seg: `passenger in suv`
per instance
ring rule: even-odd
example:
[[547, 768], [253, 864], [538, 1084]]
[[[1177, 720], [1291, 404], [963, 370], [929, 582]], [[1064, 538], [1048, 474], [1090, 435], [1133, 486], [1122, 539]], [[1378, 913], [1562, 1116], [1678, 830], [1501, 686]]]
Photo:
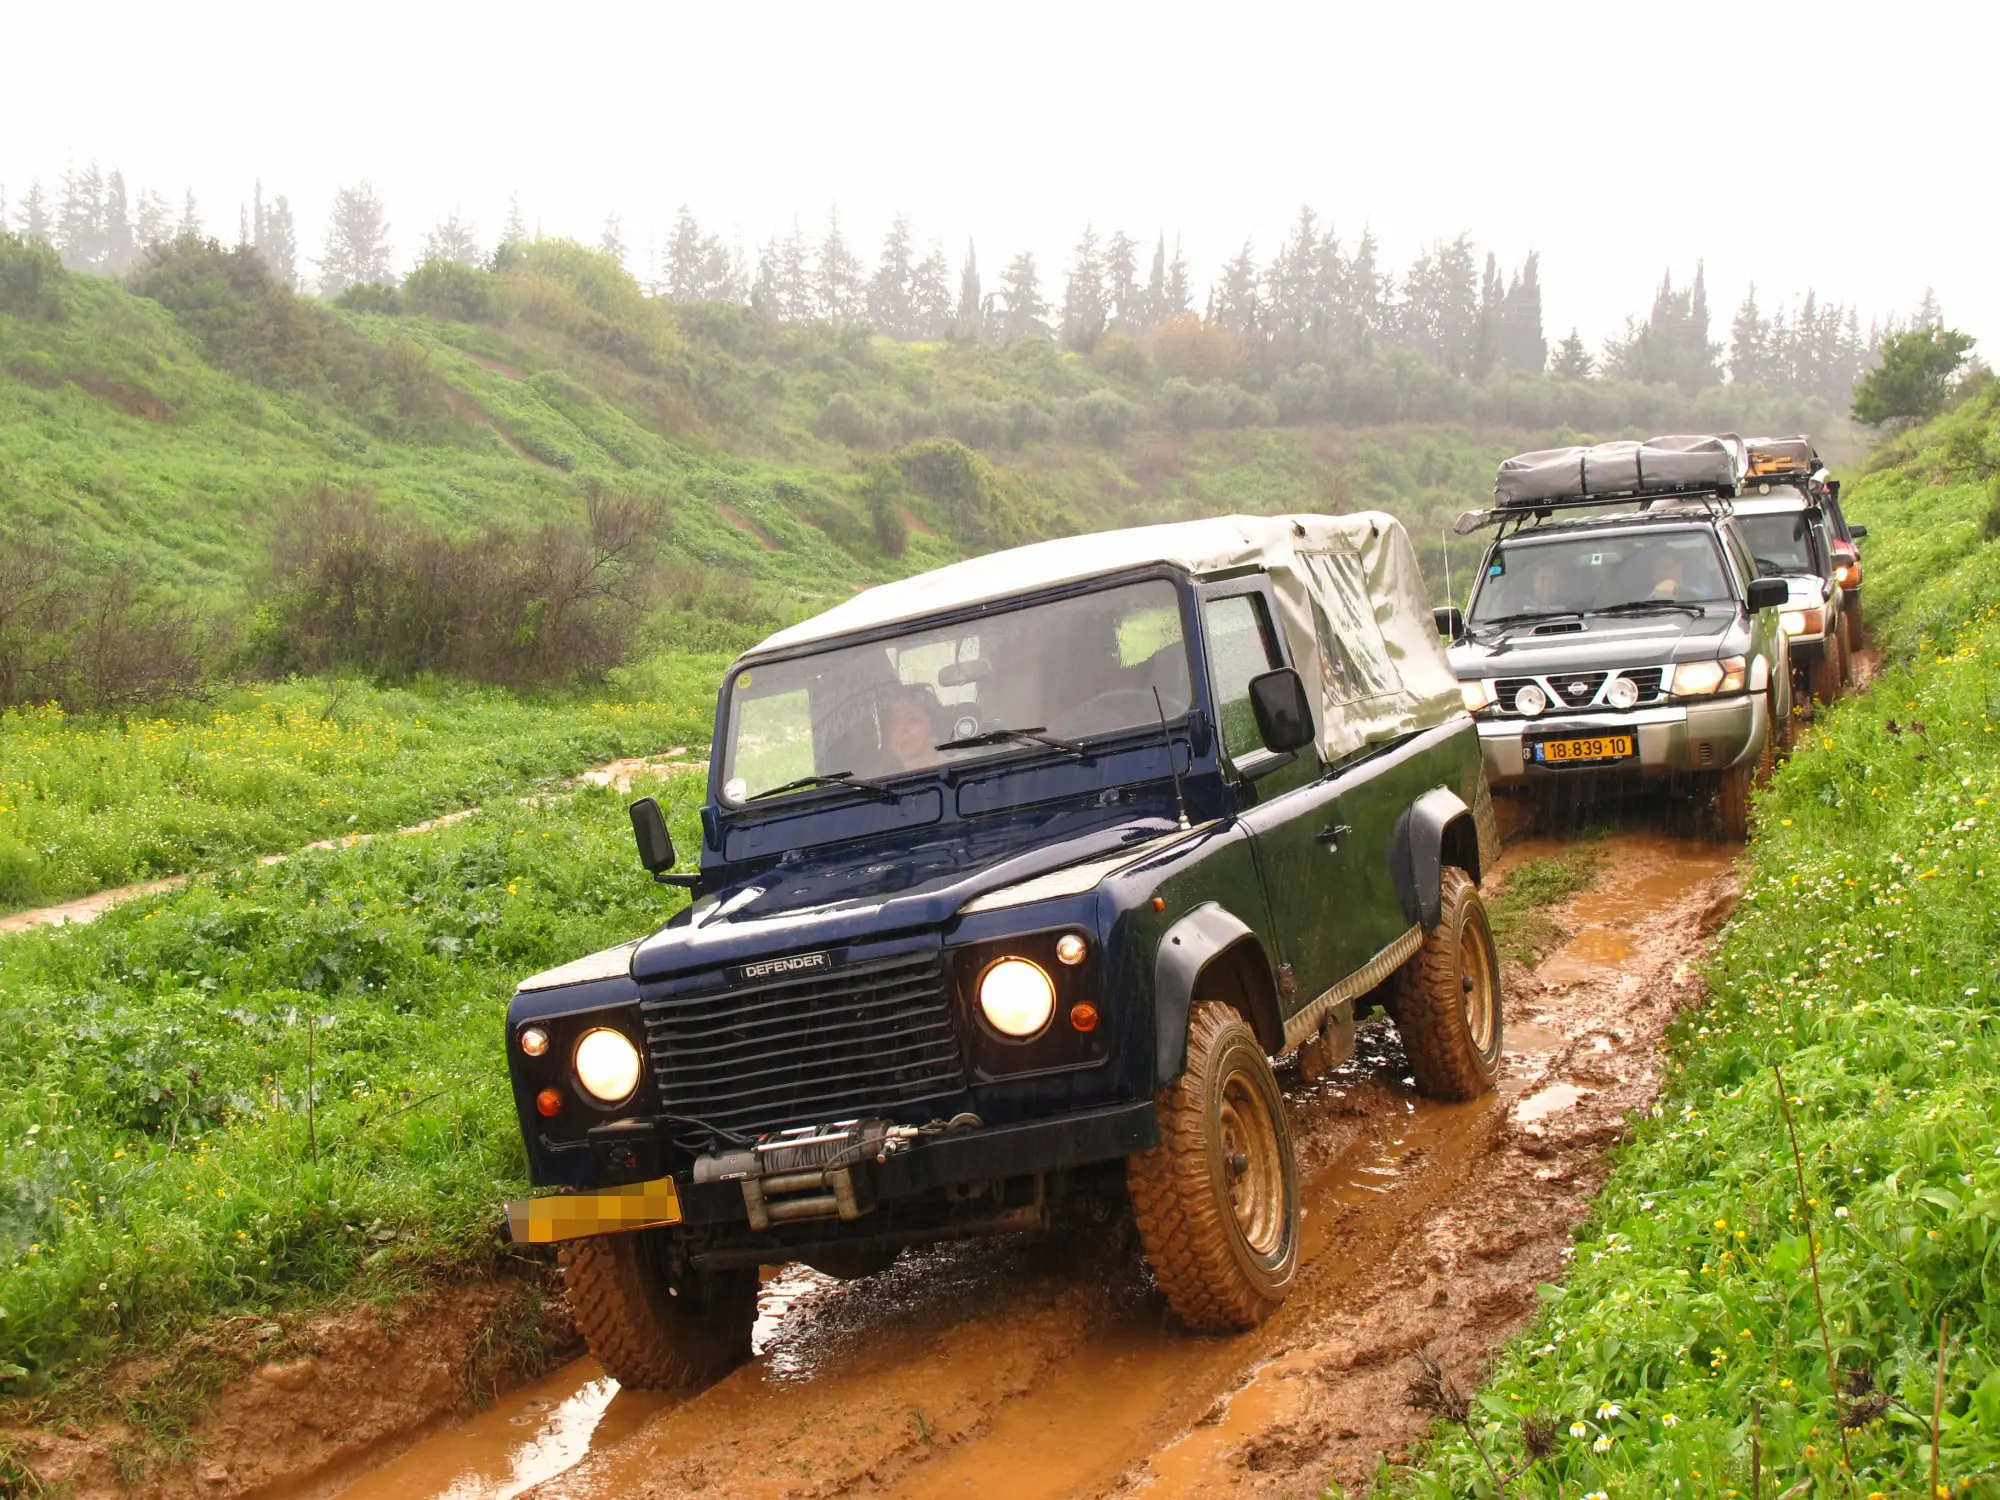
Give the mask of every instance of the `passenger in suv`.
[[1253, 1326], [1285, 1299], [1300, 1260], [1300, 1186], [1272, 1058], [1294, 1050], [1321, 1067], [1350, 1049], [1355, 1017], [1376, 1005], [1393, 1013], [1421, 1091], [1466, 1099], [1492, 1086], [1503, 1044], [1498, 961], [1477, 886], [1497, 846], [1476, 734], [1428, 617], [1410, 540], [1388, 515], [1219, 519], [1048, 542], [884, 586], [772, 638], [731, 667], [721, 692], [697, 873], [680, 874], [657, 802], [633, 805], [643, 863], [694, 896], [652, 936], [523, 982], [509, 1010], [505, 1045], [533, 1183], [552, 1192], [508, 1206], [516, 1240], [560, 1243], [571, 1308], [594, 1353], [625, 1384], [668, 1387], [701, 1380], [747, 1355], [759, 1265], [801, 1260], [835, 1276], [868, 1274], [910, 1243], [1040, 1228], [1128, 1203], [1168, 1303], [1194, 1329]]
[[[1582, 779], [1630, 785], [1664, 782], [1712, 791], [1723, 836], [1739, 839], [1747, 834], [1749, 793], [1785, 740], [1792, 703], [1788, 645], [1776, 616], [1790, 593], [1783, 580], [1762, 578], [1730, 511], [1737, 467], [1726, 441], [1673, 439], [1655, 442], [1716, 444], [1690, 480], [1666, 462], [1686, 449], [1665, 449], [1659, 461], [1667, 476], [1646, 484], [1637, 443], [1523, 456], [1509, 464], [1541, 468], [1524, 497], [1461, 520], [1461, 531], [1497, 526], [1466, 609], [1437, 611], [1467, 706], [1477, 719], [1489, 783], [1496, 788], [1552, 787]], [[1608, 450], [1605, 478], [1583, 482], [1590, 456]]]

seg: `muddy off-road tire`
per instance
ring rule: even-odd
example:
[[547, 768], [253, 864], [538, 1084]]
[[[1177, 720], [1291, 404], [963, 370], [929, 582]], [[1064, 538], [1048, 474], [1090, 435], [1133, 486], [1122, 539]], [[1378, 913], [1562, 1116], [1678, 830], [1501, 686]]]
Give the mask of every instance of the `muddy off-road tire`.
[[1467, 1101], [1491, 1090], [1496, 1080], [1504, 1039], [1498, 956], [1484, 904], [1472, 878], [1458, 867], [1445, 866], [1440, 873], [1440, 921], [1425, 937], [1417, 953], [1398, 971], [1395, 1020], [1418, 1090], [1431, 1098]]
[[1776, 722], [1773, 718], [1773, 733], [1767, 734], [1765, 744], [1758, 756], [1722, 772], [1716, 780], [1714, 807], [1719, 838], [1727, 842], [1746, 842], [1750, 832], [1752, 792], [1770, 780], [1776, 764]]
[[1237, 1010], [1220, 1002], [1201, 1002], [1190, 1018], [1185, 1072], [1156, 1101], [1160, 1132], [1158, 1145], [1127, 1160], [1127, 1184], [1144, 1253], [1173, 1310], [1191, 1330], [1204, 1333], [1237, 1332], [1259, 1325], [1282, 1303], [1297, 1273], [1300, 1247], [1300, 1205], [1296, 1163], [1282, 1095], [1262, 1044]]
[[669, 1277], [666, 1236], [660, 1231], [641, 1230], [586, 1238], [572, 1243], [560, 1256], [567, 1299], [576, 1327], [601, 1365], [627, 1389], [688, 1389], [710, 1383], [749, 1358], [758, 1287], [755, 1269], [685, 1274], [676, 1282]]
[[1824, 638], [1820, 654], [1809, 669], [1812, 698], [1820, 704], [1831, 704], [1840, 694], [1845, 686], [1847, 655], [1838, 632], [1832, 632]]

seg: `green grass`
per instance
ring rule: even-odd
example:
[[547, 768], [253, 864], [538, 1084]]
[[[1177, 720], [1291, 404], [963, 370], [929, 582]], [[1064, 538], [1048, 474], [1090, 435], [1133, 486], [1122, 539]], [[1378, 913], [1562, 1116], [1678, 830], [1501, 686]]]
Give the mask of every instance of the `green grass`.
[[1498, 893], [1487, 901], [1488, 913], [1502, 958], [1528, 964], [1536, 963], [1562, 937], [1562, 928], [1550, 914], [1550, 909], [1593, 883], [1605, 859], [1601, 851], [1586, 845], [1557, 855], [1528, 860], [1509, 871]]
[[[1506, 1352], [1472, 1408], [1471, 1423], [1502, 1470], [1523, 1464], [1522, 1419], [1539, 1416], [1555, 1423], [1555, 1450], [1513, 1483], [1517, 1496], [1747, 1495], [1750, 1445], [1757, 1430], [1768, 1492], [1903, 1496], [1927, 1490], [1939, 1334], [1948, 1332], [1938, 1469], [1953, 1492], [2000, 1493], [2000, 942], [2000, 605], [1986, 587], [1997, 551], [1951, 530], [1984, 511], [1983, 487], [1911, 481], [1900, 465], [1856, 486], [1854, 512], [1870, 525], [1872, 614], [1897, 651], [1873, 690], [1837, 705], [1761, 798], [1743, 905], [1708, 967], [1711, 1003], [1675, 1023], [1665, 1095], [1625, 1149], [1576, 1242], [1573, 1273], [1546, 1289], [1539, 1322]], [[1447, 1429], [1388, 1488], [1404, 1495], [1490, 1495], [1494, 1487], [1464, 1431]], [[1926, 475], [1951, 423], [1992, 422], [1991, 400], [1912, 439], [1910, 468]], [[1806, 1179], [1802, 1204], [1773, 1065], [1782, 1067]], [[1886, 1406], [1848, 1393], [1860, 1370], [1892, 1399]], [[1979, 606], [1942, 620], [1936, 602], [1982, 595]], [[1824, 1335], [1810, 1271], [1808, 1213], [1824, 1302]]]
[[625, 696], [524, 701], [504, 692], [429, 684], [417, 690], [385, 690], [354, 682], [296, 682], [240, 691], [168, 716], [70, 717], [53, 708], [0, 711], [0, 912], [55, 902], [93, 891], [293, 848], [330, 835], [388, 830], [522, 791], [612, 758], [682, 746], [697, 758], [706, 752], [715, 688], [725, 657], [671, 655], [650, 666]]
[[[171, 1351], [180, 1333], [224, 1315], [305, 1308], [492, 1265], [499, 1250], [497, 1205], [526, 1182], [502, 1047], [502, 1016], [514, 982], [535, 970], [651, 930], [676, 903], [637, 868], [619, 793], [589, 789], [534, 805], [497, 808], [419, 838], [390, 839], [201, 879], [180, 892], [119, 907], [88, 928], [29, 934], [0, 943], [0, 1365], [0, 1391], [74, 1407], [103, 1397], [86, 1376], [125, 1354]], [[663, 792], [681, 848], [696, 847], [700, 777], [675, 776]]]

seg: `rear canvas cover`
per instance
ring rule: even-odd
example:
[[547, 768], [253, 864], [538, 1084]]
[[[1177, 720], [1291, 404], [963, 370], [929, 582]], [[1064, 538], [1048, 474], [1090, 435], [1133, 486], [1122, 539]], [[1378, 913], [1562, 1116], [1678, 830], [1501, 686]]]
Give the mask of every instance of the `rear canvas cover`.
[[1666, 436], [1640, 441], [1624, 440], [1526, 453], [1502, 462], [1494, 488], [1500, 507], [1519, 507], [1555, 500], [1649, 495], [1710, 488], [1734, 493], [1744, 474], [1745, 445], [1734, 434]]

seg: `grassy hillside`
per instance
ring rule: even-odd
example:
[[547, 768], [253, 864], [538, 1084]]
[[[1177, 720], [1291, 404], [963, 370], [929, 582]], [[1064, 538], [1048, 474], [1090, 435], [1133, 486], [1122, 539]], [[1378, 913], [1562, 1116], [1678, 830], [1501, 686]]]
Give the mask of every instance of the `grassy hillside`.
[[[1577, 1241], [1574, 1273], [1546, 1290], [1543, 1317], [1505, 1356], [1462, 1427], [1442, 1432], [1419, 1468], [1396, 1477], [1397, 1494], [1492, 1494], [1482, 1446], [1519, 1495], [1746, 1495], [1754, 1434], [1769, 1493], [1903, 1496], [1929, 1492], [1935, 1419], [1940, 1495], [2000, 1490], [2000, 1156], [2000, 983], [1992, 957], [2000, 945], [2000, 760], [1994, 751], [2000, 686], [2000, 555], [1989, 520], [2000, 439], [2000, 390], [1992, 385], [1933, 425], [1885, 447], [1852, 495], [1852, 515], [1869, 525], [1867, 603], [1891, 662], [1871, 691], [1836, 705], [1761, 797], [1741, 908], [1709, 966], [1710, 1004], [1678, 1023], [1661, 1106], [1638, 1127]], [[1796, 1125], [1800, 1165], [1791, 1159], [1785, 1105]], [[1933, 1403], [1942, 1339], [1944, 1403]]]

